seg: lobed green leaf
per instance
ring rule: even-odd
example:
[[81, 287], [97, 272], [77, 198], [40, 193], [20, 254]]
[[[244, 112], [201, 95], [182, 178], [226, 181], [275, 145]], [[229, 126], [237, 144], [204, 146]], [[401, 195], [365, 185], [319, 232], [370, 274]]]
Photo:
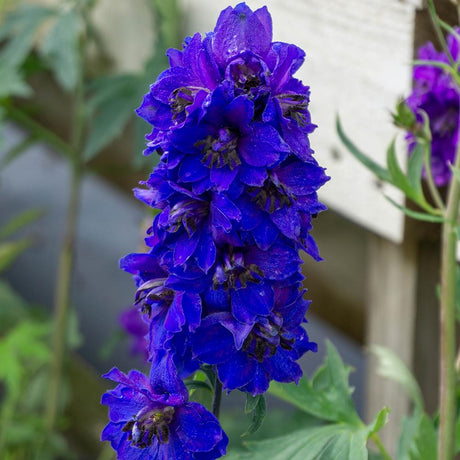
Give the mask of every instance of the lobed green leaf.
[[63, 88], [67, 90], [71, 90], [75, 88], [79, 78], [80, 71], [79, 36], [82, 29], [81, 18], [76, 9], [71, 9], [57, 17], [55, 24], [43, 41], [40, 48], [41, 53], [48, 63], [56, 78]]
[[93, 158], [117, 136], [121, 134], [124, 127], [129, 120], [134, 114], [134, 108], [139, 105], [140, 98], [145, 88], [143, 80], [134, 75], [125, 75], [112, 78], [107, 77], [101, 80], [105, 83], [102, 86], [99, 81], [93, 88], [95, 88], [93, 95], [89, 102], [88, 109], [94, 112], [94, 116], [87, 141], [84, 150], [84, 156], [87, 162]]
[[321, 419], [333, 422], [342, 422], [361, 427], [362, 423], [355, 409], [351, 396], [353, 389], [347, 384], [351, 368], [344, 364], [335, 348], [331, 343], [327, 342], [328, 354], [325, 365], [320, 367], [310, 382], [305, 377], [301, 379], [298, 385], [294, 383], [288, 384], [283, 384], [276, 382], [272, 382], [269, 389], [270, 393], [294, 405], [305, 412]]
[[251, 442], [246, 444], [251, 455], [247, 457], [255, 460], [264, 460], [268, 459], [275, 460], [328, 460], [332, 459], [351, 460], [368, 460], [366, 444], [367, 438], [367, 431], [364, 429], [359, 429], [355, 431], [350, 431], [346, 426], [338, 424], [334, 424], [297, 431], [288, 435], [259, 442]]

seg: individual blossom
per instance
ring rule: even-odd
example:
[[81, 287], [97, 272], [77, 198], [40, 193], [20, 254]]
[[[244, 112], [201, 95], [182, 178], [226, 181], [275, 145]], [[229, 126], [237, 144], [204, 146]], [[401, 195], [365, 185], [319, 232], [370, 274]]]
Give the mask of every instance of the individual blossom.
[[257, 316], [249, 324], [240, 322], [227, 312], [213, 313], [205, 318], [193, 338], [193, 353], [200, 362], [216, 366], [217, 371], [224, 388], [230, 391], [236, 389], [248, 392], [254, 395], [266, 392], [271, 380], [282, 382], [298, 382], [302, 375], [302, 370], [296, 361], [307, 351], [316, 351], [317, 345], [309, 340], [306, 330], [302, 326], [309, 303], [302, 298], [304, 292], [299, 290], [299, 283], [287, 287], [282, 283], [274, 287], [274, 309], [269, 315]]
[[188, 395], [185, 386], [178, 377], [171, 358], [165, 353], [155, 359], [149, 377], [135, 370], [130, 371], [127, 375], [115, 368], [104, 376], [118, 384], [115, 389], [104, 394], [101, 402], [109, 407], [109, 415], [110, 421], [103, 431], [101, 437], [102, 441], [109, 441], [121, 460], [164, 460], [168, 459], [187, 460], [211, 460], [225, 455], [228, 439], [216, 418], [201, 405], [195, 402], [188, 401]]
[[138, 286], [135, 299], [135, 305], [142, 310], [143, 320], [148, 323], [149, 334], [147, 344], [148, 358], [155, 356], [158, 351], [165, 350], [171, 351], [180, 375], [186, 377], [198, 368], [197, 363], [192, 362], [190, 349], [186, 344], [188, 332], [196, 329], [201, 321], [202, 302], [200, 296], [196, 293], [170, 289], [168, 285], [168, 273], [158, 263], [158, 259], [150, 254], [130, 254], [121, 260], [120, 267], [133, 274]]
[[205, 114], [201, 118], [193, 117], [180, 129], [175, 130], [171, 136], [172, 149], [169, 150], [168, 159], [178, 163], [177, 182], [182, 183], [192, 183], [195, 192], [205, 191], [211, 188], [221, 191], [227, 191], [235, 179], [249, 186], [261, 186], [267, 177], [267, 170], [286, 157], [290, 149], [274, 127], [267, 123], [254, 121], [254, 103], [245, 95], [235, 97], [233, 89], [229, 84], [224, 84], [214, 91]]
[[[414, 83], [413, 92], [407, 99], [407, 104], [416, 115], [417, 121], [420, 125], [424, 122], [422, 113], [425, 112], [428, 118], [432, 137], [431, 148], [432, 159], [431, 166], [433, 177], [436, 185], [441, 186], [448, 184], [452, 174], [449, 166], [454, 162], [459, 133], [459, 94], [456, 84], [451, 75], [441, 68], [429, 65], [415, 65], [413, 73]], [[430, 42], [418, 49], [418, 59], [449, 64], [448, 58], [444, 52], [438, 52]], [[447, 37], [447, 46], [455, 62], [459, 56], [459, 44], [457, 38], [452, 34]], [[416, 143], [414, 134], [408, 134], [409, 150], [411, 153]]]

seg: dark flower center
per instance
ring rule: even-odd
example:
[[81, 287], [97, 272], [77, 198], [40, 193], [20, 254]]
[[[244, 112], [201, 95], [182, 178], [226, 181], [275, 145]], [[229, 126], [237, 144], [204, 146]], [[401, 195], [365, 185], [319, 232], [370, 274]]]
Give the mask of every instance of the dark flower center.
[[280, 104], [283, 114], [286, 118], [290, 118], [294, 120], [299, 126], [304, 127], [309, 123], [308, 106], [308, 98], [304, 95], [293, 93], [286, 93], [276, 96]]
[[277, 185], [269, 179], [265, 181], [262, 187], [248, 187], [248, 191], [252, 198], [252, 199], [259, 207], [267, 212], [271, 213], [286, 206], [291, 206], [296, 197], [290, 196], [281, 183]]
[[209, 214], [209, 203], [207, 202], [190, 199], [177, 203], [171, 208], [168, 219], [166, 231], [173, 233], [178, 231], [181, 226], [183, 226], [189, 235], [195, 232], [199, 223]]
[[128, 438], [133, 446], [143, 449], [151, 445], [154, 437], [156, 437], [157, 441], [162, 444], [168, 444], [170, 435], [169, 424], [173, 421], [174, 412], [174, 408], [170, 406], [167, 406], [162, 409], [149, 410], [144, 413], [144, 409], [131, 420], [127, 422], [122, 431], [129, 433]]
[[163, 303], [167, 308], [171, 304], [174, 298], [174, 291], [164, 286], [166, 278], [156, 278], [145, 282], [137, 289], [135, 299], [135, 305], [142, 304], [142, 312], [151, 316], [152, 312], [152, 303]]
[[248, 282], [258, 283], [263, 279], [264, 275], [263, 271], [255, 264], [244, 265], [243, 254], [230, 250], [230, 254], [226, 254], [224, 264], [216, 267], [216, 271], [214, 275], [213, 282], [214, 290], [219, 285], [226, 289], [233, 289], [246, 288]]
[[187, 87], [183, 87], [177, 88], [171, 93], [168, 100], [173, 114], [173, 120], [176, 121], [179, 115], [188, 107], [194, 103], [196, 94], [204, 88], [196, 87]]
[[209, 168], [220, 168], [226, 165], [232, 170], [241, 164], [241, 161], [237, 152], [238, 136], [228, 128], [220, 128], [217, 137], [210, 135], [203, 140], [196, 142], [195, 147], [200, 148], [203, 153], [202, 163]]
[[278, 347], [280, 347], [285, 350], [291, 350], [296, 339], [283, 329], [282, 325], [283, 321], [281, 316], [273, 315], [269, 318], [262, 318], [256, 323], [251, 331], [244, 341], [242, 349], [255, 358], [258, 362], [262, 362], [266, 359], [274, 356]]
[[230, 63], [226, 71], [226, 77], [234, 83], [235, 87], [241, 91], [242, 93], [249, 94], [253, 88], [259, 88], [263, 86], [266, 86], [269, 73], [268, 69], [265, 69], [260, 60], [253, 56], [243, 56], [237, 58]]

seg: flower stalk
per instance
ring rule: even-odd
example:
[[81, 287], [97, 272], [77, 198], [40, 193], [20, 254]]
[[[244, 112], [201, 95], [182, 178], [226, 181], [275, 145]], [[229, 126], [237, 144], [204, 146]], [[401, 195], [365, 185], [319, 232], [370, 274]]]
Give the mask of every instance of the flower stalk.
[[[82, 142], [85, 123], [84, 110], [84, 84], [83, 77], [84, 73], [82, 70], [75, 91], [73, 114], [73, 127], [71, 139], [72, 156], [71, 161], [71, 178], [69, 202], [67, 211], [66, 226], [58, 262], [54, 299], [54, 323], [52, 344], [53, 350], [53, 360], [51, 364], [50, 375], [45, 411], [45, 423], [48, 434], [54, 430], [58, 413], [63, 364], [66, 347], [66, 334], [70, 296], [71, 281], [73, 269], [75, 244], [80, 202], [80, 193], [83, 171]], [[82, 55], [84, 55], [83, 50], [84, 44], [82, 44]]]
[[212, 412], [214, 416], [218, 419], [219, 418], [221, 401], [222, 393], [222, 384], [218, 378], [217, 373], [216, 374], [215, 379], [214, 392], [212, 406]]
[[[455, 430], [456, 396], [456, 377], [455, 368], [456, 348], [455, 327], [456, 323], [455, 316], [456, 288], [456, 254], [457, 238], [456, 227], [459, 214], [460, 192], [460, 182], [453, 177], [449, 186], [445, 219], [442, 230], [441, 265], [441, 292], [440, 315], [440, 411], [438, 453], [438, 460], [447, 460], [453, 458], [454, 452]], [[460, 167], [460, 144], [456, 153], [455, 168]]]

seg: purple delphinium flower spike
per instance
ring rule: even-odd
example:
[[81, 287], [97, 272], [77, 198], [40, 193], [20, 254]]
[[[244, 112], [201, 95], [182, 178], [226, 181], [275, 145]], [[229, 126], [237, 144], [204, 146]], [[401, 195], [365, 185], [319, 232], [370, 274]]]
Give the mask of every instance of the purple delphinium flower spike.
[[[162, 156], [157, 166], [135, 194], [140, 201], [158, 210], [144, 241], [149, 253], [128, 255], [121, 260], [121, 268], [133, 275], [137, 288], [134, 306], [148, 324], [148, 357], [152, 364], [150, 379], [132, 370], [127, 376], [115, 370], [107, 375], [120, 385], [104, 396], [104, 402], [111, 407], [111, 422], [104, 431], [103, 438], [109, 440], [122, 458], [216, 458], [224, 453], [227, 439], [217, 423], [201, 406], [188, 402], [185, 388], [178, 379], [188, 377], [201, 366], [211, 366], [226, 391], [238, 390], [257, 395], [266, 391], [271, 381], [298, 382], [303, 372], [297, 362], [304, 353], [316, 351], [316, 344], [309, 340], [303, 319], [310, 303], [303, 298], [300, 250], [304, 250], [317, 261], [321, 259], [311, 233], [312, 219], [326, 207], [318, 200], [317, 191], [329, 178], [314, 159], [308, 136], [315, 128], [308, 109], [310, 90], [293, 76], [305, 59], [305, 52], [293, 45], [272, 41], [272, 22], [266, 7], [254, 11], [243, 3], [222, 12], [213, 31], [203, 36], [197, 34], [185, 40], [182, 50], [168, 50], [170, 66], [152, 85], [136, 113], [152, 125], [145, 154], [156, 152]], [[201, 428], [192, 442], [191, 422]]]
[[171, 459], [184, 460], [212, 460], [225, 454], [228, 438], [221, 428], [217, 419], [200, 404], [188, 401], [187, 389], [177, 375], [171, 358], [164, 353], [155, 358], [149, 378], [137, 371], [132, 370], [127, 375], [115, 368], [103, 376], [119, 384], [116, 388], [104, 394], [101, 402], [109, 407], [110, 422], [102, 432], [101, 440], [110, 441], [113, 448], [117, 451], [119, 459], [126, 460], [156, 459], [161, 460]]
[[[459, 93], [452, 76], [439, 67], [415, 65], [413, 73], [414, 85], [412, 94], [408, 97], [406, 102], [415, 114], [419, 123], [424, 122], [420, 111], [423, 110], [428, 116], [432, 138], [431, 148], [432, 156], [432, 161], [431, 165], [433, 177], [436, 185], [441, 186], [449, 184], [452, 174], [449, 166], [454, 162], [456, 150], [459, 138], [459, 112], [460, 108]], [[419, 60], [438, 61], [448, 64], [448, 59], [445, 53], [436, 51], [433, 44], [429, 42], [418, 50], [418, 56]], [[447, 45], [455, 62], [459, 56], [459, 44], [457, 38], [452, 34], [447, 37]], [[410, 154], [415, 146], [415, 137], [410, 133], [408, 137], [409, 145]], [[456, 29], [459, 33], [460, 29]]]

